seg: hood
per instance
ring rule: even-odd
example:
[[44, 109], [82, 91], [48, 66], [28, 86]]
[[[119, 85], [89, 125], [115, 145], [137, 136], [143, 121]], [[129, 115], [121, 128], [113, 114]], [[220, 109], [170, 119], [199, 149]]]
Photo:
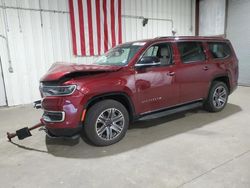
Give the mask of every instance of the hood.
[[85, 65], [81, 64], [65, 63], [54, 63], [48, 71], [41, 79], [40, 81], [53, 81], [58, 80], [66, 76], [76, 73], [79, 75], [92, 74], [103, 72], [109, 72], [116, 71], [122, 68], [123, 67], [117, 66], [99, 65]]

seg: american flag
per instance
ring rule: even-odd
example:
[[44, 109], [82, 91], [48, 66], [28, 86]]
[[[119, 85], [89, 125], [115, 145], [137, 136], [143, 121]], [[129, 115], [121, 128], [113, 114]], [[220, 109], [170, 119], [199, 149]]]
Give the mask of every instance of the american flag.
[[113, 47], [122, 42], [122, 34], [121, 11], [121, 0], [69, 0], [69, 5], [71, 28], [73, 47], [73, 51], [74, 55], [84, 56], [88, 56], [99, 55], [105, 52], [109, 49]]

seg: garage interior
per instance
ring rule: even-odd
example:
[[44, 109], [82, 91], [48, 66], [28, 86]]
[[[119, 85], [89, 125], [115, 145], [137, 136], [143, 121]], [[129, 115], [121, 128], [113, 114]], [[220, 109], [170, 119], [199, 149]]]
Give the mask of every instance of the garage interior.
[[[250, 116], [249, 88], [250, 82], [249, 50], [250, 45], [250, 23], [250, 1], [244, 0], [122, 0], [122, 42], [132, 41], [163, 36], [172, 36], [172, 31], [176, 31], [176, 36], [224, 36], [230, 40], [239, 60], [239, 85], [237, 89], [229, 98], [228, 104], [224, 110], [218, 113], [209, 113], [199, 109], [154, 120], [137, 122], [131, 125], [124, 139], [117, 144], [106, 147], [95, 147], [87, 143], [83, 135], [79, 140], [56, 139], [52, 141], [46, 138], [44, 133], [35, 130], [32, 137], [21, 141], [15, 139], [12, 144], [6, 140], [6, 132], [35, 124], [41, 117], [43, 111], [33, 109], [32, 102], [40, 99], [39, 86], [39, 80], [46, 72], [54, 62], [92, 63], [98, 56], [86, 56], [74, 55], [72, 43], [69, 10], [69, 0], [0, 0], [0, 136], [0, 178], [2, 187], [130, 187], [250, 187], [250, 130], [249, 126]], [[147, 25], [141, 24], [147, 18]]]

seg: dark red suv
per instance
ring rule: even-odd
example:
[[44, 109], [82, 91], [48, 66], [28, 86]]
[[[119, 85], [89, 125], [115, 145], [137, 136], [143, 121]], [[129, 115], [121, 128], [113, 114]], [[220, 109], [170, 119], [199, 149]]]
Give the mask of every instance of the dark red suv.
[[85, 132], [86, 136], [94, 145], [109, 145], [117, 142], [123, 138], [127, 130], [129, 123], [136, 120], [143, 120], [156, 118], [203, 105], [205, 109], [211, 112], [217, 112], [222, 110], [227, 103], [228, 95], [234, 91], [237, 86], [238, 74], [238, 61], [233, 49], [229, 41], [223, 38], [215, 37], [161, 37], [153, 39], [126, 43], [115, 47], [99, 58], [92, 65], [63, 63], [55, 63], [41, 80], [40, 87], [42, 98], [42, 106], [44, 113], [41, 120], [45, 125], [48, 135], [54, 137], [71, 137], [79, 133], [82, 128]]

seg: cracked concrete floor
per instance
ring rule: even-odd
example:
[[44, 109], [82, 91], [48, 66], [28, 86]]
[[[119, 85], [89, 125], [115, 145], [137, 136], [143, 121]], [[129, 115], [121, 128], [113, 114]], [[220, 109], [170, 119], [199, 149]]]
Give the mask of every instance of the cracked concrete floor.
[[125, 138], [117, 144], [107, 147], [94, 147], [85, 143], [82, 139], [73, 141], [65, 140], [47, 140], [43, 132], [33, 131], [33, 136], [22, 141], [14, 139], [14, 143], [8, 142], [5, 137], [6, 131], [11, 131], [36, 123], [42, 112], [34, 109], [29, 105], [0, 109], [0, 177], [1, 187], [87, 187], [113, 187], [117, 188], [138, 187], [193, 187], [234, 187], [238, 188], [250, 186], [250, 88], [240, 86], [230, 97], [227, 107], [221, 113], [208, 113], [202, 110], [195, 110], [181, 114], [150, 121], [139, 122], [132, 125]]

